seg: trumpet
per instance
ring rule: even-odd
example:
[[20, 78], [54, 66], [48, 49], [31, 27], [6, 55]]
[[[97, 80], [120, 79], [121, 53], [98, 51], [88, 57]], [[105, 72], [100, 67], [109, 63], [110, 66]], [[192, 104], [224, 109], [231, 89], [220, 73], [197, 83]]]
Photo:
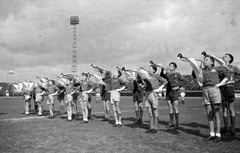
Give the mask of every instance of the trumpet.
[[204, 58], [207, 54], [204, 50], [201, 54]]
[[98, 66], [93, 66], [95, 65], [91, 64], [91, 68], [94, 68], [100, 71], [107, 71], [107, 70]]
[[208, 55], [216, 59], [223, 59], [223, 57], [216, 56], [207, 54], [204, 50], [201, 54], [203, 57], [207, 56]]
[[[177, 58], [185, 62], [189, 62], [187, 57], [184, 57], [180, 52], [177, 56]], [[203, 63], [203, 61], [198, 59], [194, 59], [197, 61], [199, 61]]]
[[149, 64], [152, 65], [163, 68], [163, 69], [168, 70], [168, 67], [165, 66], [161, 64], [157, 64], [152, 61], [150, 61]]
[[122, 67], [122, 71], [124, 72], [128, 71], [132, 71], [132, 69], [127, 69], [124, 67]]
[[121, 67], [116, 67], [116, 69], [122, 72], [131, 71], [133, 70], [130, 69], [126, 69], [125, 67], [119, 68]]
[[123, 71], [122, 68], [118, 67], [115, 68], [119, 71]]
[[82, 75], [86, 75], [88, 79], [91, 75], [93, 75], [88, 72], [82, 72]]

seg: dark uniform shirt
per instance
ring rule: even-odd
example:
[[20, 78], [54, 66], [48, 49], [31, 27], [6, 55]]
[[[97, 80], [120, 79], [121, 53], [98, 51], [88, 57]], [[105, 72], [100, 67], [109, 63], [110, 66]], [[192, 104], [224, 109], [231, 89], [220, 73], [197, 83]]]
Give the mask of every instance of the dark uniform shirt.
[[230, 79], [226, 82], [229, 83], [233, 83], [238, 82], [240, 78], [239, 79], [240, 69], [237, 67], [232, 65], [228, 65], [228, 67], [230, 70]]
[[168, 83], [166, 79], [162, 78], [160, 75], [154, 74], [152, 75], [150, 75], [150, 79], [148, 80], [143, 80], [146, 82], [146, 86], [145, 91], [150, 92], [158, 88], [162, 85], [166, 85]]
[[228, 79], [230, 78], [230, 74], [228, 70], [226, 68], [220, 67], [204, 67], [206, 68], [202, 68], [203, 78], [203, 87], [208, 86], [214, 86], [220, 82], [220, 78], [228, 78]]
[[[162, 70], [160, 76], [162, 76], [162, 77], [167, 79], [168, 83], [168, 87], [172, 88], [177, 87], [181, 87], [187, 83], [187, 81], [180, 73], [176, 72], [171, 73], [167, 72], [164, 74]], [[182, 84], [179, 83], [183, 82], [182, 83]]]

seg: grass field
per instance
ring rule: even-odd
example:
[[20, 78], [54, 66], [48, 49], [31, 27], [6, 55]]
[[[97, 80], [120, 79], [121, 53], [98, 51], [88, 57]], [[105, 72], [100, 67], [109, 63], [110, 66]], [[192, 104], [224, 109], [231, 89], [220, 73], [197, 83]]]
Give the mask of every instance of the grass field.
[[[222, 135], [222, 141], [218, 143], [210, 142], [204, 142], [203, 139], [208, 136], [209, 132], [207, 122], [206, 113], [202, 102], [202, 98], [186, 98], [186, 104], [179, 104], [180, 116], [180, 129], [176, 130], [172, 128], [167, 127], [169, 119], [168, 111], [166, 101], [162, 99], [160, 100], [159, 115], [159, 122], [158, 133], [154, 134], [149, 134], [144, 132], [149, 128], [149, 121], [147, 111], [144, 109], [144, 124], [140, 125], [132, 124], [135, 119], [134, 106], [131, 97], [121, 97], [121, 106], [123, 127], [113, 127], [114, 121], [113, 114], [111, 110], [111, 122], [101, 122], [104, 116], [101, 103], [95, 103], [94, 96], [92, 101], [93, 115], [93, 119], [87, 124], [82, 124], [82, 117], [79, 102], [78, 109], [79, 114], [75, 120], [69, 122], [66, 115], [62, 117], [58, 116], [52, 120], [46, 117], [48, 114], [46, 102], [44, 102], [44, 116], [40, 117], [33, 113], [30, 115], [24, 115], [24, 110], [22, 97], [8, 99], [0, 98], [0, 153], [11, 152], [28, 153], [59, 152], [68, 152], [93, 153], [100, 152], [119, 153], [123, 152], [132, 153], [155, 153], [157, 152], [162, 153], [181, 152], [206, 153], [232, 152], [240, 153], [240, 99], [236, 99], [235, 103], [236, 117], [236, 136]], [[59, 109], [57, 102], [55, 107], [56, 115]]]

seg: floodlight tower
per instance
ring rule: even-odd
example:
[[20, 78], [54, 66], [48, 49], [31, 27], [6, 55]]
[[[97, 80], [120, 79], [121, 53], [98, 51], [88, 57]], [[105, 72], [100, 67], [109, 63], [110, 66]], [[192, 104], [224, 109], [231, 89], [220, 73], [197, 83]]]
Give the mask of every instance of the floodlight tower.
[[77, 72], [77, 34], [76, 25], [80, 23], [79, 22], [78, 16], [71, 16], [70, 19], [70, 25], [73, 25], [73, 50], [72, 65], [72, 70], [71, 68], [72, 74], [75, 74], [76, 76]]

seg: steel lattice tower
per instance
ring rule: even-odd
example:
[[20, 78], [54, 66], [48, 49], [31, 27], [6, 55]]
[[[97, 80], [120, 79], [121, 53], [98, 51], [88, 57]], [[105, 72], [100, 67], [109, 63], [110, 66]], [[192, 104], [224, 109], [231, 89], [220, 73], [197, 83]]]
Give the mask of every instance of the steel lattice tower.
[[77, 34], [76, 25], [80, 23], [79, 22], [78, 16], [71, 16], [70, 19], [70, 24], [73, 25], [73, 49], [72, 64], [72, 70], [71, 68], [72, 74], [77, 74]]

